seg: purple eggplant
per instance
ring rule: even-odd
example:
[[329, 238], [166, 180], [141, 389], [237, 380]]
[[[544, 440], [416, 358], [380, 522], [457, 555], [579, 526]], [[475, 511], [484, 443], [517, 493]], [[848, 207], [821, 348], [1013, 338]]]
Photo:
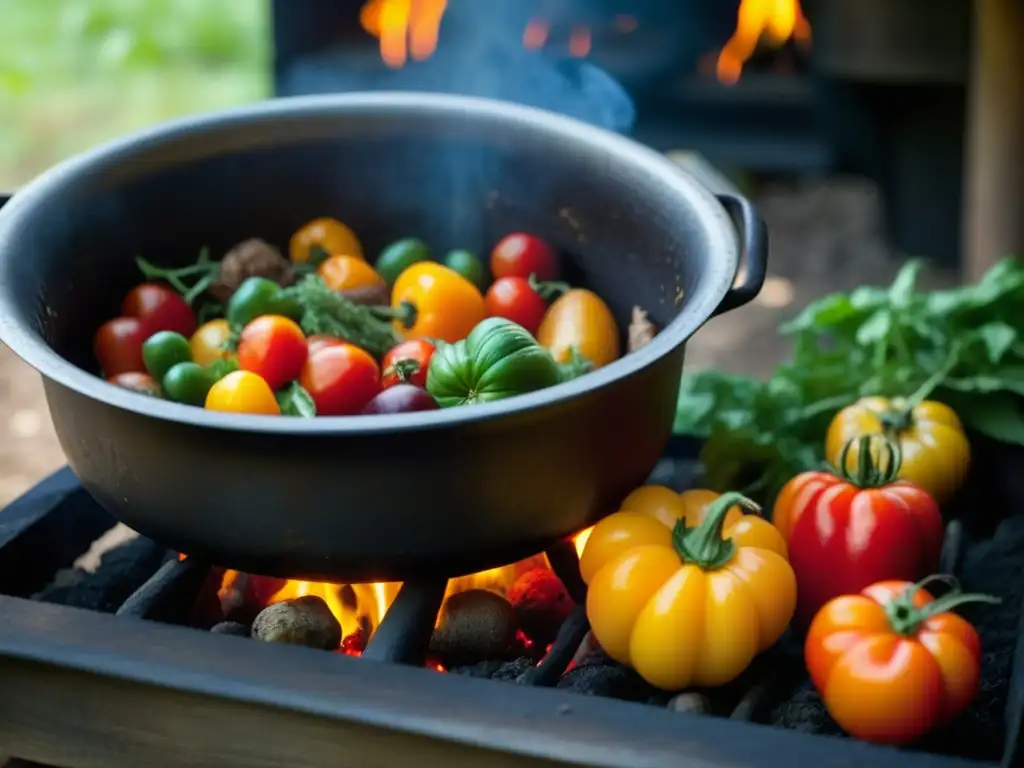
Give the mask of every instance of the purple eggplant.
[[380, 392], [363, 408], [362, 415], [404, 413], [439, 409], [437, 401], [423, 388], [407, 383], [398, 383]]

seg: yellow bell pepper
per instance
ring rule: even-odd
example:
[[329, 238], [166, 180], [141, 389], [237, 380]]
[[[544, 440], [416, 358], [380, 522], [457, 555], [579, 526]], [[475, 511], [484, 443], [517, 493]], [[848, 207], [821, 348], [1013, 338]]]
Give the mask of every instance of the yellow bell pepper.
[[634, 669], [650, 684], [665, 690], [724, 685], [741, 674], [757, 654], [774, 644], [792, 619], [796, 603], [796, 579], [786, 557], [786, 545], [780, 533], [767, 521], [740, 511], [760, 512], [758, 505], [740, 494], [695, 490], [677, 494], [662, 486], [643, 486], [624, 500], [621, 510], [596, 524], [581, 556], [581, 572], [588, 585], [587, 614], [596, 640], [610, 657]]

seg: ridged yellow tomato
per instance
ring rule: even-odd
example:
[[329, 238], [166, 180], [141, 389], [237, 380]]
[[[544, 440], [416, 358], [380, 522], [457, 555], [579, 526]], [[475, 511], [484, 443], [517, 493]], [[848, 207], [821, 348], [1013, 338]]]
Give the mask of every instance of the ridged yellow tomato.
[[765, 520], [741, 513], [740, 507], [755, 511], [759, 507], [741, 495], [698, 490], [678, 495], [661, 486], [645, 486], [627, 497], [622, 510], [598, 523], [589, 536], [581, 560], [581, 571], [588, 584], [587, 613], [596, 640], [612, 658], [635, 669], [648, 683], [669, 691], [692, 686], [717, 686], [733, 680], [748, 666], [756, 654], [770, 647], [784, 631], [795, 610], [796, 584], [781, 534]]
[[[826, 459], [835, 466], [839, 466], [844, 448], [848, 442], [866, 435], [887, 434], [897, 440], [901, 455], [899, 478], [914, 483], [927, 491], [941, 505], [949, 501], [965, 481], [970, 461], [969, 444], [960, 421], [953, 409], [939, 402], [925, 401], [909, 408], [903, 400], [868, 396], [840, 411], [832, 421], [826, 435]], [[858, 443], [854, 443], [847, 455], [846, 469], [854, 473], [857, 468]], [[877, 453], [873, 444], [872, 453]]]
[[597, 369], [619, 358], [621, 354], [620, 331], [611, 311], [602, 299], [591, 291], [584, 289], [571, 289], [558, 298], [548, 309], [536, 334], [537, 342], [550, 350], [559, 363], [570, 362], [573, 350]]

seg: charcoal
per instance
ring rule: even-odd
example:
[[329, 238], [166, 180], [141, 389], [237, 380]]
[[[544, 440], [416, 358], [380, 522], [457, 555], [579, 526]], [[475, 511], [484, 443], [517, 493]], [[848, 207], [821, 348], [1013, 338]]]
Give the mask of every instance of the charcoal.
[[473, 589], [455, 594], [446, 599], [441, 609], [438, 623], [430, 642], [430, 651], [442, 659], [447, 667], [472, 665], [482, 661], [507, 658], [513, 646], [518, 625], [515, 611], [508, 600], [494, 592], [478, 589]]
[[249, 637], [251, 631], [249, 626], [235, 621], [223, 621], [211, 627], [210, 632], [217, 634], [222, 634]]
[[523, 656], [511, 661], [490, 660], [481, 662], [477, 664], [453, 668], [449, 672], [471, 677], [507, 682], [522, 682], [521, 678], [529, 670], [533, 668], [534, 663], [531, 658]]
[[537, 568], [520, 575], [508, 591], [508, 599], [516, 611], [519, 625], [528, 638], [541, 647], [548, 645], [554, 640], [560, 628], [575, 606], [561, 580], [549, 568]]
[[261, 611], [252, 625], [251, 636], [257, 639], [270, 642], [302, 645], [317, 649], [334, 650], [339, 648], [342, 638], [341, 626], [324, 600], [318, 596], [309, 595], [274, 604]]
[[167, 555], [167, 548], [147, 538], [139, 536], [104, 553], [96, 570], [92, 573], [78, 569], [70, 569], [33, 597], [40, 601], [108, 613], [114, 613], [127, 598], [147, 581], [161, 566]]
[[557, 682], [557, 688], [587, 695], [602, 696], [631, 701], [646, 701], [653, 693], [652, 688], [636, 672], [616, 663], [592, 665], [572, 668]]
[[687, 692], [678, 694], [670, 699], [666, 706], [669, 710], [680, 713], [697, 715], [710, 713], [712, 710], [711, 704], [708, 698], [702, 694], [698, 693]]

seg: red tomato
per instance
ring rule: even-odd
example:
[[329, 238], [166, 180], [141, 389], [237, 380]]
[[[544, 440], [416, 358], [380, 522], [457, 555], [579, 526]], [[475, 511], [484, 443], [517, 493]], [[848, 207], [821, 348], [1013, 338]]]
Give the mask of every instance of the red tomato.
[[161, 390], [159, 385], [148, 373], [136, 372], [135, 371], [122, 373], [109, 377], [108, 382], [139, 393], [157, 397], [161, 397]]
[[96, 331], [93, 341], [94, 354], [105, 376], [111, 377], [130, 372], [146, 372], [142, 357], [142, 344], [149, 335], [138, 317], [118, 317], [106, 322]]
[[188, 338], [197, 330], [197, 324], [195, 316], [191, 308], [181, 295], [170, 289], [155, 283], [144, 283], [135, 287], [126, 295], [121, 307], [122, 315], [140, 318], [148, 336], [163, 330], [178, 332]]
[[538, 280], [545, 281], [557, 280], [559, 272], [558, 255], [554, 248], [535, 236], [522, 233], [515, 233], [504, 237], [494, 248], [491, 255], [491, 272], [495, 279], [512, 276], [526, 278], [533, 274]]
[[930, 578], [917, 585], [902, 581], [885, 581], [872, 584], [858, 593], [840, 596], [827, 603], [815, 617], [805, 641], [805, 662], [812, 680], [830, 714], [847, 733], [870, 742], [897, 745], [910, 743], [930, 730], [945, 725], [962, 712], [976, 695], [980, 678], [980, 639], [973, 625], [949, 610], [964, 602], [999, 602], [990, 596], [962, 594], [957, 587], [936, 600], [920, 586]]
[[414, 339], [397, 344], [385, 354], [382, 363], [383, 372], [382, 385], [385, 389], [404, 381], [421, 388], [425, 388], [430, 361], [435, 351], [434, 345], [424, 339]]
[[307, 341], [300, 327], [291, 319], [277, 315], [265, 315], [256, 318], [243, 328], [239, 338], [237, 353], [239, 369], [255, 373], [265, 380], [270, 387], [275, 390], [298, 378], [307, 357]]
[[310, 355], [302, 369], [299, 379], [301, 385], [310, 395], [314, 402], [318, 416], [359, 414], [381, 389], [380, 371], [375, 361], [365, 350], [348, 343], [324, 347]]
[[547, 304], [532, 286], [527, 278], [513, 276], [499, 278], [492, 284], [485, 297], [486, 308], [489, 316], [508, 319], [520, 325], [532, 334], [536, 334], [547, 311]]
[[873, 583], [885, 579], [917, 580], [938, 569], [944, 526], [938, 505], [927, 492], [912, 483], [896, 480], [899, 469], [897, 454], [891, 453], [885, 472], [874, 466], [870, 456], [865, 451], [859, 462], [868, 469], [856, 473], [812, 471], [799, 474], [784, 486], [775, 502], [772, 521], [787, 541], [790, 562], [797, 577], [798, 589], [797, 626], [806, 627], [823, 604], [839, 595], [856, 593]]
[[347, 343], [336, 337], [323, 334], [315, 334], [307, 338], [307, 345], [308, 355], [312, 355], [315, 352], [323, 348], [331, 346], [339, 346]]

